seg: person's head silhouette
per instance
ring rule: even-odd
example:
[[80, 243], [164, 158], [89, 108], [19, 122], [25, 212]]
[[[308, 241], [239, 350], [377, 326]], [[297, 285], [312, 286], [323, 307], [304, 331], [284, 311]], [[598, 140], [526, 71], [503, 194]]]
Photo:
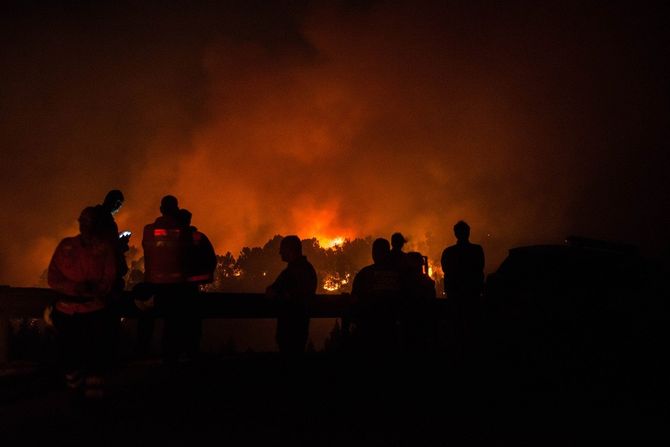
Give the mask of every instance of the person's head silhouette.
[[453, 230], [454, 228], [454, 233], [459, 243], [460, 242], [468, 242], [470, 234], [470, 226], [466, 222], [461, 220], [454, 225]]
[[404, 245], [407, 241], [407, 239], [399, 232], [397, 232], [392, 235], [391, 240], [391, 245], [393, 250], [401, 251]]
[[124, 197], [123, 193], [119, 190], [114, 189], [108, 192], [106, 195], [102, 205], [104, 209], [112, 214], [116, 214], [122, 206], [124, 201]]
[[179, 209], [178, 205], [178, 201], [176, 197], [171, 195], [167, 195], [162, 198], [160, 207], [160, 211], [163, 216], [168, 216], [177, 217]]
[[191, 225], [192, 217], [192, 213], [186, 209], [183, 209], [183, 208], [178, 210], [177, 215], [177, 219], [180, 225], [187, 227]]
[[295, 260], [302, 256], [302, 245], [300, 240], [298, 236], [294, 235], [290, 235], [283, 238], [280, 244], [280, 251], [279, 251], [282, 261], [287, 262], [287, 263]]
[[372, 247], [372, 254], [373, 262], [376, 264], [382, 263], [388, 260], [390, 252], [390, 246], [389, 241], [383, 238], [378, 238], [373, 242]]
[[407, 262], [408, 270], [413, 274], [419, 274], [423, 273], [423, 256], [418, 252], [409, 252], [407, 255]]

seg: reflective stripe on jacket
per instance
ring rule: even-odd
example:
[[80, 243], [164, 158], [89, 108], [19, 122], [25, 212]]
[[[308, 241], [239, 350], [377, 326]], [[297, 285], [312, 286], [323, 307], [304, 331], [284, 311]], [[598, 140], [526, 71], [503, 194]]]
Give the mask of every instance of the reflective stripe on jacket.
[[184, 282], [186, 278], [187, 250], [191, 244], [189, 232], [177, 223], [175, 219], [164, 216], [157, 218], [154, 224], [145, 225], [142, 243], [144, 251], [145, 273], [145, 282], [159, 284], [171, 284]]
[[110, 293], [116, 277], [117, 265], [114, 248], [108, 243], [99, 241], [83, 243], [81, 236], [64, 238], [56, 248], [48, 268], [48, 283], [51, 288], [68, 296], [97, 298], [106, 296]]

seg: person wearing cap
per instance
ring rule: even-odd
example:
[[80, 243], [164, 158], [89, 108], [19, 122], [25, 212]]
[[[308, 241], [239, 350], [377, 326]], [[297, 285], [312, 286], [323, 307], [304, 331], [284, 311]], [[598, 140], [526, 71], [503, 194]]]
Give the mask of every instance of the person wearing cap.
[[53, 306], [51, 318], [56, 329], [60, 348], [60, 362], [64, 372], [68, 388], [74, 397], [93, 399], [102, 397], [104, 382], [103, 377], [110, 367], [113, 360], [113, 344], [115, 319], [109, 308], [112, 299], [111, 295], [117, 274], [117, 260], [114, 246], [98, 230], [96, 224], [98, 215], [95, 207], [86, 207], [78, 218], [80, 235], [63, 239], [58, 245], [51, 259], [48, 270], [48, 285], [61, 294]]
[[99, 231], [108, 237], [112, 240], [118, 237], [118, 227], [114, 220], [114, 217], [123, 205], [124, 201], [124, 194], [119, 190], [115, 189], [108, 192], [105, 197], [103, 203], [95, 206], [96, 212], [101, 212], [95, 225], [99, 226]]

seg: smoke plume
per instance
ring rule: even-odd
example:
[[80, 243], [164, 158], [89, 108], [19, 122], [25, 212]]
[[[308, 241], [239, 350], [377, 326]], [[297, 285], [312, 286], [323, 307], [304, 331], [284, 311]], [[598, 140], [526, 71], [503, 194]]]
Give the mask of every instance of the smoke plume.
[[261, 245], [277, 233], [330, 240], [337, 237], [384, 236], [398, 230], [410, 238], [409, 248], [420, 250], [436, 261], [442, 249], [453, 242], [452, 225], [461, 218], [472, 226], [472, 240], [485, 246], [488, 271], [494, 270], [509, 248], [520, 244], [561, 242], [571, 232], [649, 246], [668, 244], [659, 222], [667, 212], [659, 203], [669, 203], [663, 180], [667, 158], [662, 130], [668, 111], [662, 93], [667, 89], [658, 40], [667, 33], [652, 11], [578, 4], [547, 7], [522, 2], [496, 6], [374, 2], [356, 7], [344, 2], [334, 7], [310, 2], [235, 2], [202, 10], [149, 7], [123, 10], [107, 7], [15, 11], [15, 17], [4, 19], [1, 49], [6, 68], [0, 76], [0, 131], [3, 139], [2, 200], [6, 216], [1, 237], [0, 283], [27, 285], [36, 283], [60, 237], [76, 234], [76, 218], [83, 207], [100, 202], [108, 190], [119, 187], [126, 195], [126, 203], [116, 218], [120, 228], [133, 230], [132, 244], [140, 246], [142, 226], [156, 218], [161, 196], [173, 193], [193, 214], [193, 223], [210, 237], [218, 252], [238, 252], [244, 246]]

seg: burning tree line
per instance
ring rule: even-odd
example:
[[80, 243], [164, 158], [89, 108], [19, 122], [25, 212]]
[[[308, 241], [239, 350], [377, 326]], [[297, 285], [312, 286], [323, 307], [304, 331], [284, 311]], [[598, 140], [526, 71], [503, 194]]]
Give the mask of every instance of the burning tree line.
[[[214, 282], [203, 287], [205, 291], [216, 292], [262, 293], [285, 267], [279, 256], [279, 247], [283, 236], [276, 235], [261, 247], [244, 247], [236, 259], [229, 251], [223, 255], [217, 255], [217, 264]], [[318, 293], [350, 293], [354, 275], [363, 267], [371, 263], [371, 254], [372, 237], [344, 240], [342, 244], [329, 248], [322, 247], [316, 238], [302, 240], [303, 253], [316, 269], [318, 277]], [[130, 262], [130, 270], [127, 277], [126, 288], [130, 289], [143, 280], [144, 263], [139, 250], [132, 246], [127, 258], [136, 260]]]

